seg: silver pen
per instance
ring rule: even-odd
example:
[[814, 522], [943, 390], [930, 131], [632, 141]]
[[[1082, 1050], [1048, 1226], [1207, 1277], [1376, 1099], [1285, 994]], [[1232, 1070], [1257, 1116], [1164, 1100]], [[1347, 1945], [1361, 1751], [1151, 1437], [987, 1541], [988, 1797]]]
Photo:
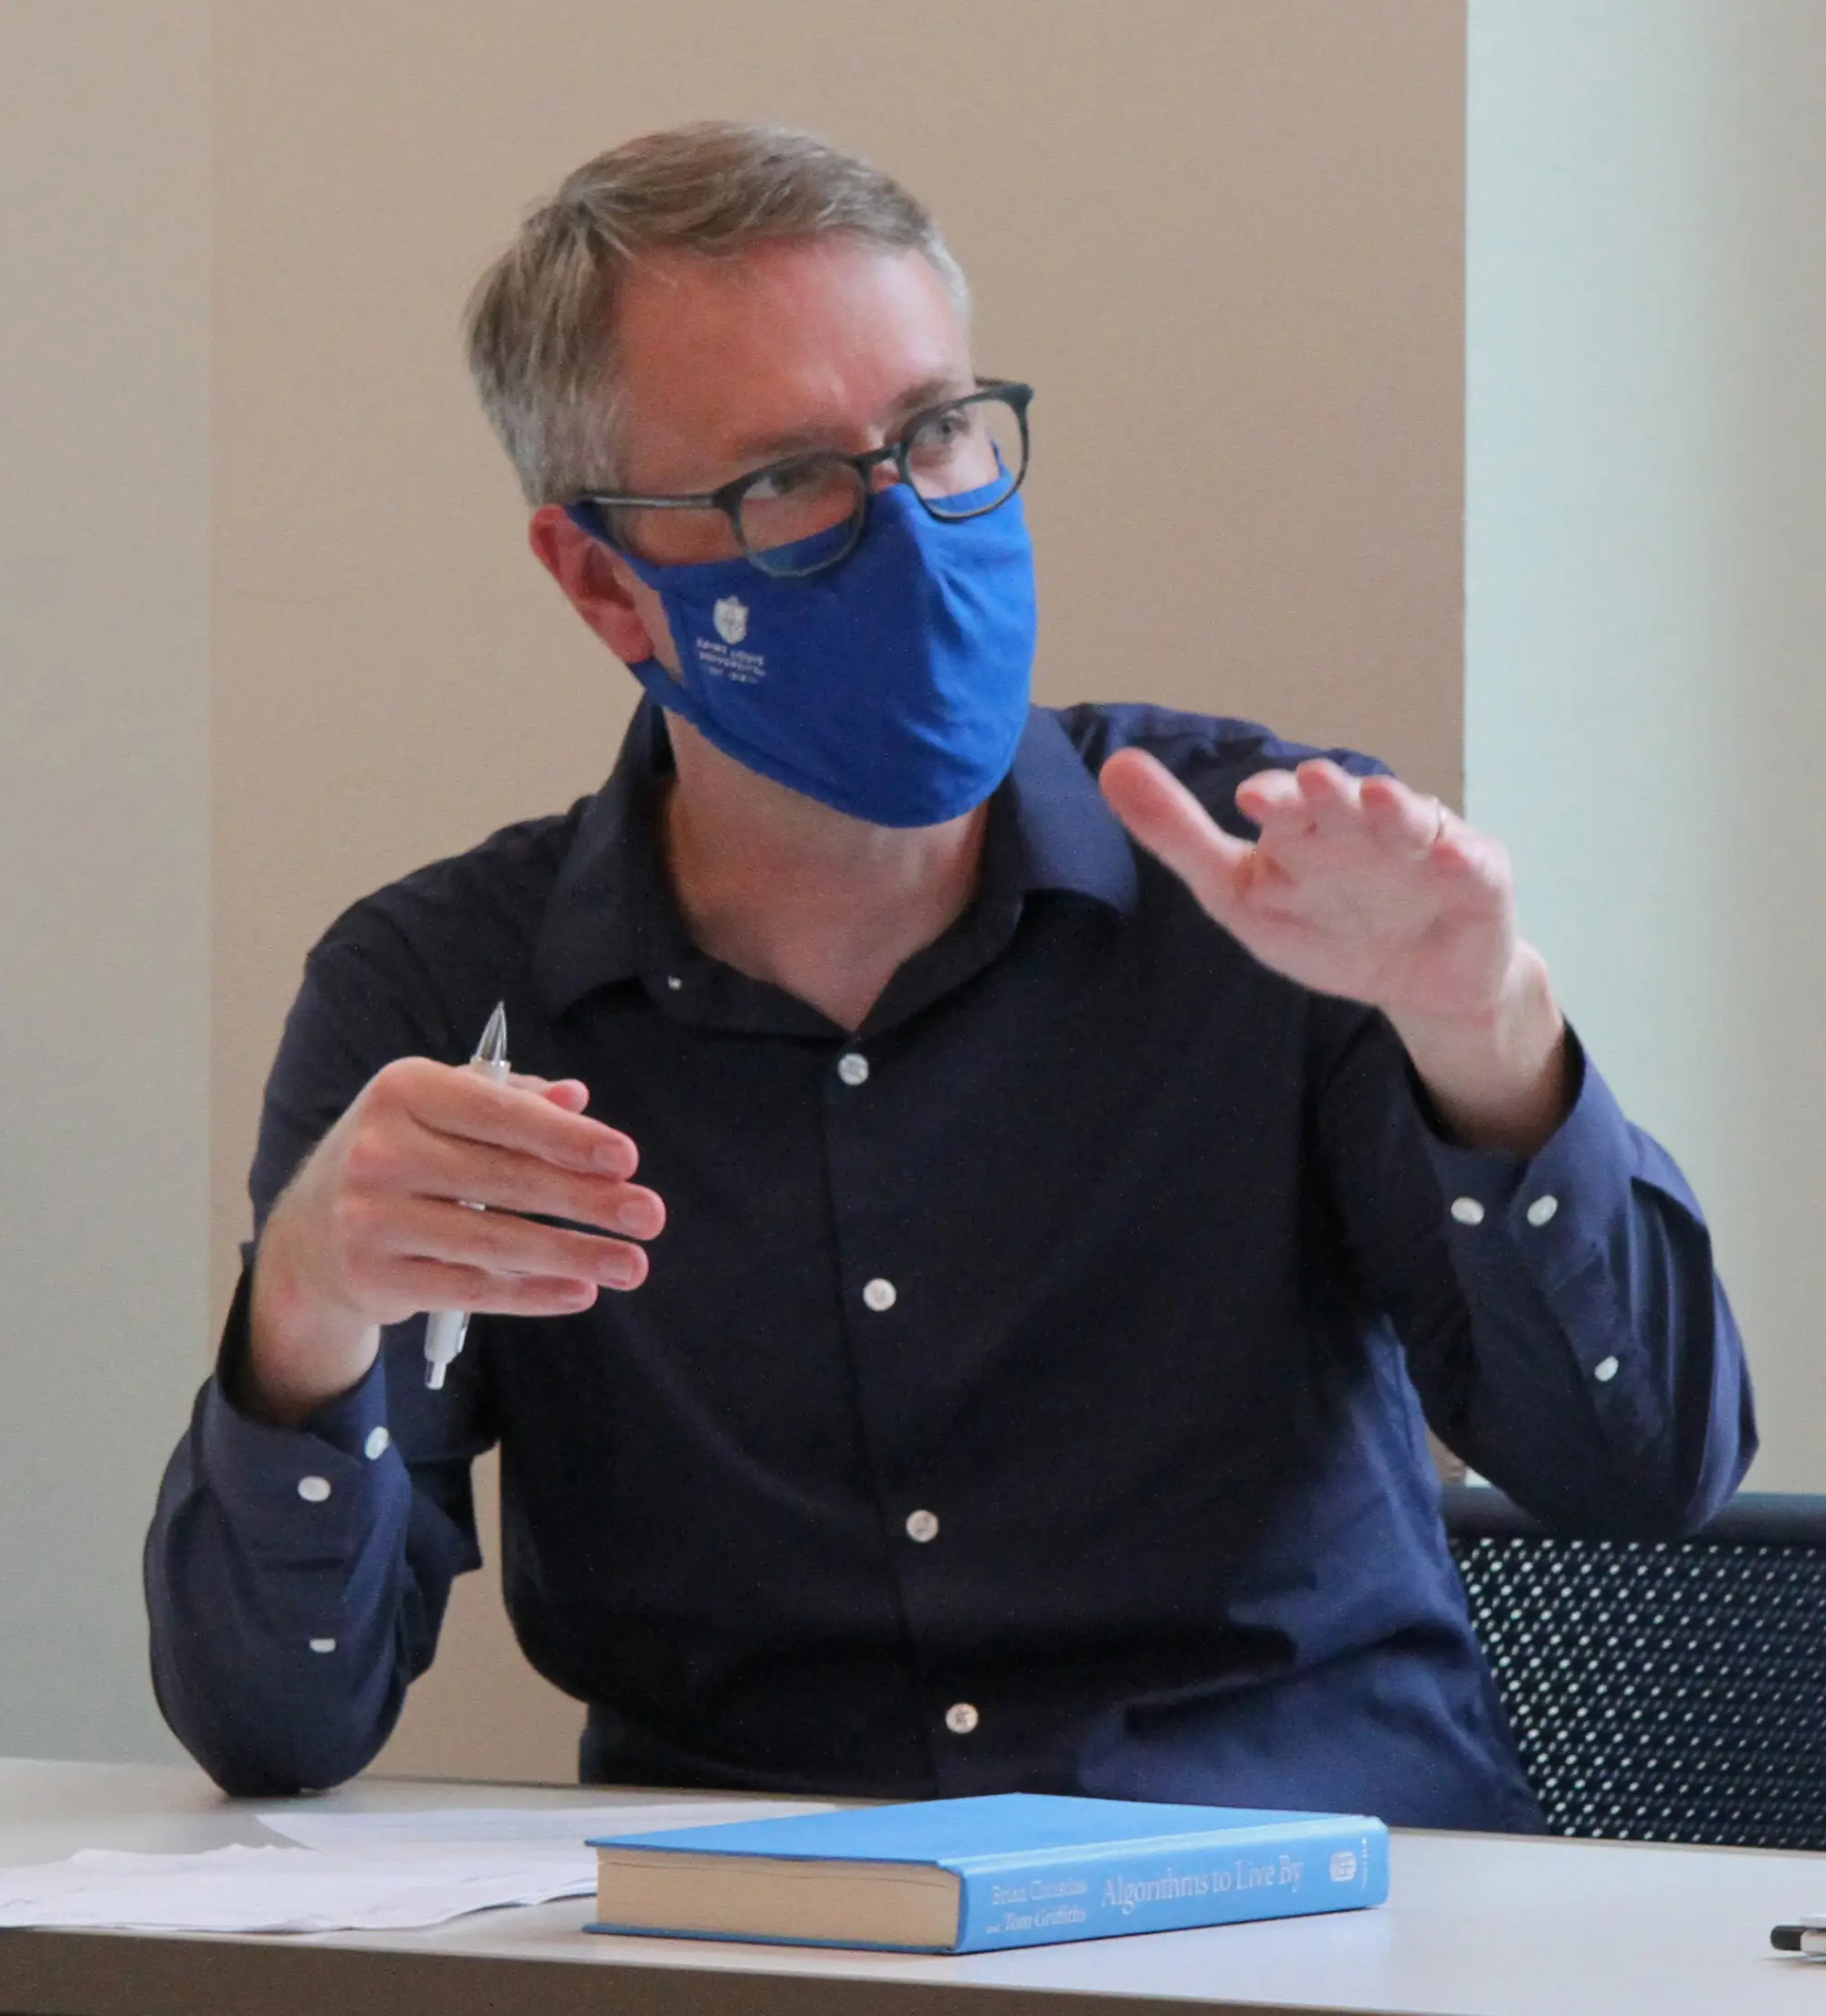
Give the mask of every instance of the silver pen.
[[[463, 1349], [470, 1313], [458, 1310], [441, 1310], [428, 1314], [425, 1337], [425, 1385], [435, 1391], [444, 1387], [446, 1368]], [[509, 1075], [504, 1003], [498, 1003], [484, 1029], [469, 1067], [496, 1082], [504, 1082]], [[465, 1208], [482, 1211], [486, 1206], [465, 1202]]]

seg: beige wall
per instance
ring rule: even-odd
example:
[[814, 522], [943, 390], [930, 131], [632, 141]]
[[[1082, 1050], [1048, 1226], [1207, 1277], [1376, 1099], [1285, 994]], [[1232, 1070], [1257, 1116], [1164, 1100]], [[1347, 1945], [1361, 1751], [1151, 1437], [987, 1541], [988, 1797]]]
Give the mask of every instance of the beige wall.
[[0, 0], [0, 1753], [155, 1757], [170, 1750], [148, 1687], [137, 1557], [157, 1477], [196, 1384], [208, 1299], [205, 1246], [208, 1062], [208, 74], [206, 7], [179, 0], [123, 5], [100, 35], [90, 9]]
[[[983, 361], [1039, 385], [1032, 508], [1044, 570], [1043, 698], [1137, 696], [1264, 716], [1289, 731], [1378, 749], [1422, 784], [1456, 795], [1459, 775], [1463, 18], [1448, 0], [931, 0], [895, 9], [840, 0], [668, 0], [666, 5], [195, 0], [0, 0], [0, 440], [7, 537], [0, 542], [0, 762], [8, 849], [0, 944], [12, 1069], [0, 1075], [9, 1413], [1, 1428], [0, 1748], [122, 1756], [157, 1751], [132, 1563], [156, 1472], [205, 1357], [204, 1076], [213, 1127], [210, 1276], [218, 1314], [230, 1281], [259, 1088], [305, 948], [343, 904], [384, 878], [597, 784], [635, 691], [571, 617], [525, 552], [516, 492], [460, 374], [455, 324], [467, 287], [530, 203], [582, 155], [642, 128], [706, 113], [770, 115], [813, 125], [876, 156], [934, 202], [977, 283]], [[576, 1715], [525, 1681], [486, 1581], [473, 1578], [389, 1761], [472, 1772], [566, 1773]]]

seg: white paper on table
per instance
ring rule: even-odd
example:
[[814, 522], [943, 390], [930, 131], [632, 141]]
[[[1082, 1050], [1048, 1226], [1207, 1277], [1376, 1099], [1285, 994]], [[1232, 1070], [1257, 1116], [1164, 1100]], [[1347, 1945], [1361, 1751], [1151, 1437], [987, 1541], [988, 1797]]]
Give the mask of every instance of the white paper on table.
[[728, 1799], [644, 1805], [453, 1808], [352, 1813], [320, 1811], [303, 1806], [264, 1811], [257, 1816], [268, 1830], [303, 1846], [341, 1853], [393, 1857], [401, 1848], [482, 1844], [542, 1851], [573, 1850], [587, 1856], [593, 1877], [594, 1857], [583, 1845], [589, 1839], [744, 1820], [766, 1820], [831, 1810], [828, 1805], [810, 1802]]
[[584, 1836], [775, 1817], [813, 1809], [801, 1802], [708, 1801], [690, 1805], [451, 1809], [352, 1815], [286, 1809], [259, 1815], [263, 1824], [301, 1844], [285, 1847], [236, 1844], [190, 1854], [84, 1850], [62, 1862], [0, 1869], [0, 1927], [243, 1933], [425, 1929], [474, 1911], [593, 1895], [597, 1861]]
[[404, 1929], [435, 1926], [472, 1911], [588, 1894], [594, 1887], [593, 1870], [584, 1871], [568, 1858], [531, 1856], [504, 1849], [431, 1849], [412, 1861], [331, 1855], [312, 1849], [234, 1845], [190, 1854], [83, 1851], [60, 1863], [0, 1870], [0, 1927], [232, 1932], [305, 1932], [352, 1929]]

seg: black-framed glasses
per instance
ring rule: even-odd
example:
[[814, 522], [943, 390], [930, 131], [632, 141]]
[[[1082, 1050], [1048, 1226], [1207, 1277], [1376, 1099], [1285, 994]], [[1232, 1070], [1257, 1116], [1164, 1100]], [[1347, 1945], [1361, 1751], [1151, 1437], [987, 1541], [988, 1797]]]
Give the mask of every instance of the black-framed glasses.
[[612, 514], [643, 510], [718, 510], [728, 520], [742, 552], [761, 571], [782, 578], [816, 574], [840, 563], [863, 534], [876, 469], [890, 464], [929, 517], [951, 523], [982, 516], [1006, 503], [1024, 481], [1030, 453], [1028, 410], [1034, 388], [1013, 381], [979, 380], [977, 391], [917, 415], [890, 444], [857, 456], [821, 450], [780, 459], [704, 493], [682, 495], [591, 492], [574, 500], [570, 510], [593, 534], [614, 547], [624, 544]]

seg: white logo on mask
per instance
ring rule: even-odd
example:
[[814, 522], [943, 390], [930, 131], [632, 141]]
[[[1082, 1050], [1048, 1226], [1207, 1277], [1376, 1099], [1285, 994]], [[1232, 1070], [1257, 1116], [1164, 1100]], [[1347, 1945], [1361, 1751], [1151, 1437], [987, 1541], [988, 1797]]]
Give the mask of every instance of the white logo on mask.
[[730, 596], [719, 599], [713, 607], [713, 622], [718, 634], [727, 645], [733, 646], [741, 643], [748, 633], [749, 609], [738, 597]]

